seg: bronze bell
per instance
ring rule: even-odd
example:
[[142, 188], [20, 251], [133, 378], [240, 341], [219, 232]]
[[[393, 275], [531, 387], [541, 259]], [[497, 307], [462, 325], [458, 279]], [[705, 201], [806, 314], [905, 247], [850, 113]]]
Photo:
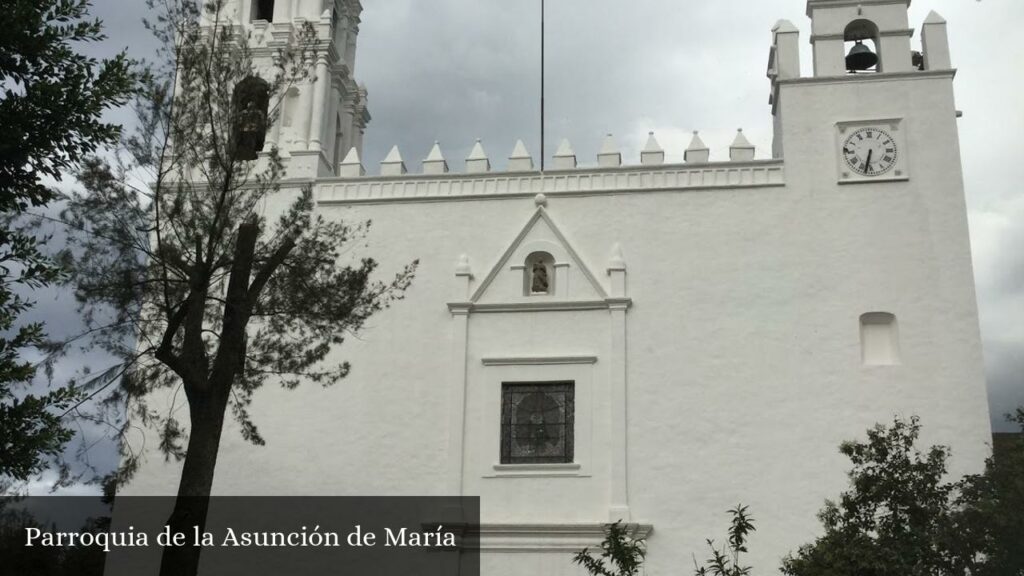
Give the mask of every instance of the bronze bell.
[[864, 45], [859, 39], [852, 48], [846, 58], [846, 68], [851, 72], [862, 71], [867, 70], [873, 67], [878, 63], [878, 59], [877, 55], [873, 53], [869, 47]]

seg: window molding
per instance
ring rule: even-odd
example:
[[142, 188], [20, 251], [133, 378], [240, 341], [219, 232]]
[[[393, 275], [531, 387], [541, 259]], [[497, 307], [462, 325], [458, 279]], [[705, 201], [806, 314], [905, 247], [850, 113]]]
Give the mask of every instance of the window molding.
[[574, 364], [595, 364], [598, 360], [597, 356], [589, 355], [569, 355], [565, 356], [533, 356], [511, 357], [486, 357], [481, 359], [483, 366], [509, 366], [532, 365], [551, 365]]
[[[485, 357], [490, 362], [483, 367], [480, 401], [483, 407], [479, 414], [480, 429], [484, 432], [476, 436], [466, 448], [476, 451], [475, 465], [470, 473], [481, 479], [534, 478], [558, 478], [589, 477], [594, 473], [592, 469], [594, 395], [596, 355], [522, 356], [496, 355]], [[570, 382], [574, 383], [574, 411], [573, 463], [539, 463], [501, 464], [502, 389], [503, 383]], [[569, 363], [563, 362], [547, 363], [553, 359], [564, 360], [569, 359], [584, 361]]]
[[588, 477], [591, 475], [581, 472], [581, 465], [576, 462], [571, 463], [546, 463], [524, 464], [503, 464], [497, 463], [492, 466], [494, 473], [484, 473], [483, 478], [526, 478], [549, 477]]

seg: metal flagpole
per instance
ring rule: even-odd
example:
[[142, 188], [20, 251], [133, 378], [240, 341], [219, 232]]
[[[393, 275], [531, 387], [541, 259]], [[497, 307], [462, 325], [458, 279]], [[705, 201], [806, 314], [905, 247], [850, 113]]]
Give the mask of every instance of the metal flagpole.
[[545, 144], [544, 140], [545, 130], [545, 32], [545, 0], [541, 0], [541, 90], [540, 113], [540, 168], [543, 173], [545, 166]]

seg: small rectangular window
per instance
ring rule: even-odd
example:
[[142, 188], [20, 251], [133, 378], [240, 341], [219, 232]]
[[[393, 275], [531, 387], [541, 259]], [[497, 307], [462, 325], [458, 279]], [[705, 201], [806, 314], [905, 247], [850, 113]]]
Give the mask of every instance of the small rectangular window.
[[574, 382], [556, 382], [502, 383], [501, 429], [501, 464], [573, 463], [574, 457]]

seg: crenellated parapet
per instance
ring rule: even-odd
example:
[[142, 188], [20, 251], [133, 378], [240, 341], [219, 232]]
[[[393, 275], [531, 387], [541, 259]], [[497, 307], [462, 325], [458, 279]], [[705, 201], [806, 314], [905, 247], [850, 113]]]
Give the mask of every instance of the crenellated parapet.
[[418, 173], [411, 173], [397, 146], [393, 147], [380, 165], [380, 175], [367, 176], [356, 149], [351, 149], [340, 165], [337, 178], [319, 178], [316, 185], [318, 202], [325, 204], [437, 201], [459, 199], [575, 195], [591, 195], [726, 188], [751, 188], [785, 186], [784, 163], [780, 160], [755, 160], [754, 147], [739, 130], [729, 150], [729, 161], [710, 162], [708, 148], [696, 132], [682, 162], [666, 163], [665, 151], [652, 133], [640, 154], [640, 164], [623, 165], [621, 152], [612, 136], [606, 136], [598, 154], [596, 166], [580, 167], [569, 141], [564, 139], [555, 154], [552, 168], [543, 172], [536, 169], [532, 158], [521, 140], [516, 142], [508, 158], [507, 171], [494, 171], [482, 142], [478, 140], [465, 160], [463, 172], [452, 172], [438, 142], [434, 144]]
[[[473, 175], [494, 173], [492, 162], [481, 139], [477, 139], [462, 165], [464, 174]], [[597, 169], [630, 168], [630, 164], [624, 164], [622, 153], [612, 134], [607, 134], [603, 139], [596, 157]], [[505, 172], [512, 173], [537, 172], [537, 167], [522, 139], [516, 141], [507, 159]], [[435, 142], [427, 156], [422, 160], [419, 174], [432, 176], [453, 173], [439, 143]], [[682, 164], [690, 166], [711, 165], [711, 152], [696, 130], [689, 145], [682, 155]], [[576, 153], [568, 139], [563, 139], [555, 153], [548, 171], [568, 171], [589, 169], [579, 167]], [[717, 164], [726, 164], [755, 161], [755, 147], [739, 129], [734, 140], [728, 149], [728, 162], [721, 162]], [[650, 132], [645, 145], [640, 153], [639, 167], [652, 167], [666, 165], [666, 151], [657, 140], [654, 132]], [[404, 176], [412, 173], [396, 144], [380, 163], [379, 176], [385, 177]], [[366, 176], [367, 172], [361, 161], [359, 151], [351, 148], [338, 167], [337, 175], [344, 178], [357, 178]]]

